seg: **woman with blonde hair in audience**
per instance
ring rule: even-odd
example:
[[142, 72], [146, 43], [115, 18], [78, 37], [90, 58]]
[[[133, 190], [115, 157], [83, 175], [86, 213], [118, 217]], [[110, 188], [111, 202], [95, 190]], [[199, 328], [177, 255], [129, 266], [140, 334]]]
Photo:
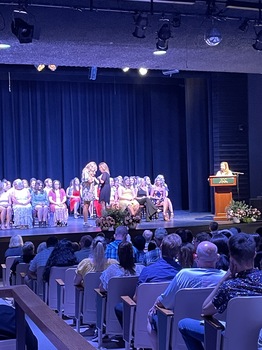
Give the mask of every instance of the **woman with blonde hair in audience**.
[[76, 275], [74, 281], [74, 285], [79, 285], [83, 283], [83, 278], [84, 280], [85, 275], [91, 272], [101, 272], [103, 271], [112, 264], [117, 264], [118, 262], [117, 260], [113, 259], [108, 259], [105, 257], [106, 241], [104, 237], [98, 236], [93, 239], [91, 249], [92, 249], [90, 257], [82, 260], [78, 265], [76, 271]]
[[32, 207], [35, 212], [34, 214], [36, 214], [39, 222], [39, 227], [46, 227], [47, 225], [47, 218], [49, 207], [49, 203], [46, 191], [44, 191], [43, 184], [42, 180], [37, 180], [35, 185], [35, 189], [31, 191], [32, 201]]
[[5, 189], [6, 183], [4, 182], [0, 182], [0, 209], [1, 225], [1, 229], [10, 229], [10, 224], [12, 212], [11, 204], [11, 200], [8, 194]]
[[21, 235], [13, 235], [10, 239], [9, 246], [8, 248], [5, 252], [5, 258], [9, 256], [21, 256], [22, 254], [22, 249], [24, 242], [23, 244], [23, 239]]
[[134, 198], [136, 198], [136, 194], [134, 190], [134, 189], [131, 188], [130, 183], [130, 179], [127, 175], [125, 178], [124, 176], [124, 186], [120, 186], [118, 189], [119, 206], [121, 210], [123, 210], [127, 209], [131, 215], [135, 215], [138, 213], [139, 209], [139, 204], [137, 200]]
[[57, 226], [65, 226], [67, 225], [68, 215], [68, 210], [66, 204], [66, 194], [63, 188], [61, 188], [61, 184], [59, 180], [54, 180], [53, 183], [53, 188], [49, 193], [50, 210], [54, 215], [54, 221]]
[[24, 188], [23, 183], [21, 179], [16, 179], [14, 182], [14, 188], [12, 192], [12, 196], [11, 199], [13, 207], [14, 215], [14, 226], [23, 229], [28, 228], [32, 228], [32, 215], [31, 196], [29, 190], [26, 188]]
[[83, 225], [85, 226], [89, 226], [88, 223], [88, 213], [90, 205], [94, 200], [95, 199], [94, 188], [94, 183], [97, 182], [95, 177], [97, 170], [97, 165], [96, 163], [92, 161], [87, 164], [82, 171], [82, 182], [81, 193], [81, 197], [83, 200], [83, 211], [84, 221]]

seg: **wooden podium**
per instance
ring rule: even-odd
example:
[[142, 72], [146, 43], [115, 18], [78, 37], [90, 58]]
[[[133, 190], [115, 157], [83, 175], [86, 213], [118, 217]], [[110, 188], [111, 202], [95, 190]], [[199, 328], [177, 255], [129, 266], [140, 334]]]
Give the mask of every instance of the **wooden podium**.
[[226, 220], [228, 219], [226, 213], [226, 208], [230, 203], [232, 199], [232, 187], [237, 185], [237, 178], [236, 174], [231, 176], [210, 176], [209, 178], [209, 182], [210, 186], [215, 188], [214, 196], [215, 208], [215, 214], [214, 219], [215, 221], [220, 220]]

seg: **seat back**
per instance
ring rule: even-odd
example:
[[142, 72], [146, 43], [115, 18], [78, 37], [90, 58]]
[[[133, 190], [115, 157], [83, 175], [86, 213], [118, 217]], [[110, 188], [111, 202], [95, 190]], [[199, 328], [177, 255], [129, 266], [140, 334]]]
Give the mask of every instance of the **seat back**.
[[138, 286], [136, 296], [136, 309], [135, 313], [134, 336], [134, 348], [150, 348], [152, 343], [151, 343], [149, 335], [147, 329], [147, 317], [149, 309], [153, 306], [156, 299], [161, 293], [163, 293], [168, 286], [170, 282], [147, 283], [144, 283]]
[[259, 332], [262, 327], [262, 296], [245, 296], [243, 297], [238, 297], [234, 298], [229, 301], [227, 309], [226, 322], [226, 327], [222, 337], [222, 350], [228, 350], [236, 349], [238, 350], [257, 349], [258, 345], [257, 346], [258, 340]]
[[86, 274], [84, 278], [84, 287], [83, 304], [82, 311], [83, 319], [83, 323], [88, 324], [96, 324], [96, 294], [94, 290], [94, 289], [99, 287], [100, 281], [101, 272], [91, 272], [87, 274]]
[[45, 267], [46, 266], [39, 266], [37, 269], [37, 279], [35, 281], [34, 288], [33, 288], [35, 293], [43, 300], [44, 300], [44, 289], [43, 274]]
[[184, 341], [178, 329], [178, 322], [182, 319], [187, 317], [201, 320], [202, 305], [207, 296], [212, 292], [213, 288], [186, 288], [178, 291], [175, 296], [175, 301], [174, 314], [171, 335], [171, 339], [172, 349], [181, 350], [185, 350], [187, 349]]
[[16, 267], [16, 274], [15, 276], [13, 285], [19, 285], [24, 284], [24, 280], [22, 276], [21, 277], [21, 273], [27, 274], [29, 267], [29, 263], [19, 263]]
[[49, 282], [47, 288], [47, 303], [51, 309], [55, 310], [56, 308], [57, 310], [57, 288], [56, 279], [60, 279], [65, 280], [65, 274], [66, 270], [70, 267], [66, 266], [60, 267], [56, 266], [52, 266], [50, 271]]
[[118, 335], [123, 333], [123, 331], [116, 316], [114, 307], [123, 300], [121, 300], [121, 295], [126, 295], [131, 297], [135, 294], [136, 287], [138, 280], [138, 276], [127, 276], [125, 277], [115, 277], [110, 279], [108, 283], [107, 299], [106, 308], [106, 334], [111, 334]]
[[11, 286], [10, 285], [10, 281], [9, 279], [10, 277], [10, 273], [11, 267], [15, 259], [19, 257], [20, 256], [10, 256], [6, 258], [5, 265], [6, 265], [5, 272], [5, 276], [3, 276], [3, 285], [7, 287]]
[[69, 316], [75, 316], [75, 291], [74, 280], [76, 268], [72, 267], [73, 268], [68, 268], [65, 272], [65, 276], [64, 283], [65, 281], [64, 300], [64, 306], [63, 304], [64, 311], [64, 315]]

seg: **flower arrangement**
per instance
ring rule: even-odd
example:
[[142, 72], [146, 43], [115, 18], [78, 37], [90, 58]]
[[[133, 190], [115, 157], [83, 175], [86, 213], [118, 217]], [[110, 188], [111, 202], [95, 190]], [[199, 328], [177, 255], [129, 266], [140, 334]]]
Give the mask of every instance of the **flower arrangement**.
[[123, 225], [127, 226], [131, 228], [135, 226], [141, 221], [141, 217], [138, 215], [134, 216], [130, 214], [127, 210], [120, 210], [117, 205], [115, 205], [110, 208], [106, 209], [103, 214], [100, 218], [96, 219], [96, 225], [101, 228], [102, 231], [106, 231], [113, 227], [116, 228], [121, 225]]
[[261, 216], [261, 212], [256, 208], [252, 208], [252, 206], [250, 206], [243, 201], [236, 201], [232, 200], [228, 207], [226, 209], [227, 217], [232, 220], [236, 222], [250, 222], [255, 221]]

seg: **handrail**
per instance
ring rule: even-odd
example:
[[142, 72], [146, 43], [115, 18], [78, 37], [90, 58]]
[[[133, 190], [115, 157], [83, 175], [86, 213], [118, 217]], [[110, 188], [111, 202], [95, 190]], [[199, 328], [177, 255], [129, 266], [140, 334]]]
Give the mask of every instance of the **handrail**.
[[67, 324], [53, 311], [31, 290], [25, 285], [18, 285], [16, 286], [0, 288], [0, 298], [6, 297], [13, 298], [16, 304], [16, 309], [18, 309], [27, 315], [51, 342], [57, 349], [70, 350], [94, 350], [95, 348], [91, 345], [81, 336], [76, 332]]

